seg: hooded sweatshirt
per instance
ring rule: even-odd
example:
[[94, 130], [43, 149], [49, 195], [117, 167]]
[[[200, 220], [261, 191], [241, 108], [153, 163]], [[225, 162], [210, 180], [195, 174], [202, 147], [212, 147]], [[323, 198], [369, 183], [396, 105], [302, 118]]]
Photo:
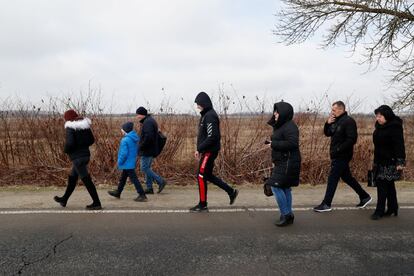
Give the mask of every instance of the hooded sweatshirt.
[[120, 144], [120, 148], [118, 154], [118, 167], [120, 170], [129, 169], [135, 169], [136, 167], [136, 162], [139, 148], [138, 143], [139, 145], [140, 138], [137, 133], [133, 130], [132, 130], [123, 137]]
[[220, 130], [220, 123], [219, 118], [216, 112], [213, 107], [210, 97], [204, 92], [200, 92], [195, 99], [195, 103], [204, 108], [200, 113], [201, 117], [199, 124], [199, 128], [197, 140], [197, 149], [200, 153], [211, 152], [218, 152], [221, 146], [220, 141], [221, 137]]

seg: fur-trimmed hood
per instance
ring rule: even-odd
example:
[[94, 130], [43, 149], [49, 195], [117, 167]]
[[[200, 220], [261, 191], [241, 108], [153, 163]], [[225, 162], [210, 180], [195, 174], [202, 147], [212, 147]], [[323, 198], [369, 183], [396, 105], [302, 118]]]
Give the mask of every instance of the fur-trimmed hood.
[[81, 130], [90, 129], [92, 123], [90, 119], [88, 118], [83, 118], [85, 119], [74, 121], [67, 121], [64, 126], [66, 130], [66, 128], [70, 128], [76, 130]]

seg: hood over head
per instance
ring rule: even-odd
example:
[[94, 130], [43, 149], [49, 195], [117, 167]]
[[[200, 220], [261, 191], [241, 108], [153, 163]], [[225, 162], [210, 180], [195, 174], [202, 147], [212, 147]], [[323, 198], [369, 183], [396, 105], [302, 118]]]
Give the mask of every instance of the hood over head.
[[207, 93], [204, 92], [200, 92], [196, 97], [194, 102], [205, 109], [209, 109], [213, 108], [213, 105], [211, 100]]
[[274, 106], [273, 113], [278, 111], [279, 115], [277, 122], [275, 118], [274, 114], [268, 123], [268, 124], [274, 127], [279, 127], [286, 123], [287, 122], [293, 119], [294, 111], [292, 105], [286, 102], [279, 102], [274, 104]]
[[396, 116], [392, 109], [387, 105], [382, 105], [376, 109], [375, 110], [374, 112], [376, 115], [379, 114], [383, 115], [386, 120], [388, 121], [392, 121]]

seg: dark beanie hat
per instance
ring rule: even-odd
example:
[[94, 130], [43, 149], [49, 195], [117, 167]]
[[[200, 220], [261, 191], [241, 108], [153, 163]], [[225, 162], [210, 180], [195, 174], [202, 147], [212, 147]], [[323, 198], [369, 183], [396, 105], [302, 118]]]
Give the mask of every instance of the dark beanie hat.
[[75, 110], [71, 109], [69, 110], [68, 110], [64, 113], [64, 117], [65, 121], [73, 121], [79, 118], [79, 116], [77, 112]]
[[374, 112], [375, 114], [379, 114], [383, 115], [386, 120], [389, 121], [393, 120], [396, 116], [392, 109], [387, 105], [381, 105], [381, 106], [377, 108]]
[[146, 115], [144, 116], [148, 115], [148, 111], [143, 107], [142, 106], [140, 107], [136, 110], [136, 114], [139, 115]]
[[123, 130], [127, 133], [131, 132], [133, 130], [134, 126], [133, 122], [126, 122], [126, 123], [122, 125], [122, 130]]

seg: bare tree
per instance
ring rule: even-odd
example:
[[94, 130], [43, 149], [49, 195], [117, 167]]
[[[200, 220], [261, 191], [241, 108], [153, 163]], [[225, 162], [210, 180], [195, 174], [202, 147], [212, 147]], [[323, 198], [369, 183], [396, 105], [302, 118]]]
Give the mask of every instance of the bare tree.
[[394, 73], [390, 83], [401, 85], [403, 91], [394, 97], [394, 107], [414, 107], [414, 0], [408, 0], [296, 0], [282, 0], [284, 6], [281, 11], [277, 14], [278, 20], [274, 34], [282, 38], [283, 42], [289, 44], [301, 43], [307, 40], [323, 27], [327, 27], [322, 46], [327, 47], [342, 44], [349, 46], [353, 53], [358, 49], [363, 49], [363, 63], [368, 64], [370, 69], [376, 67], [382, 60], [389, 60], [391, 65], [390, 70]]

